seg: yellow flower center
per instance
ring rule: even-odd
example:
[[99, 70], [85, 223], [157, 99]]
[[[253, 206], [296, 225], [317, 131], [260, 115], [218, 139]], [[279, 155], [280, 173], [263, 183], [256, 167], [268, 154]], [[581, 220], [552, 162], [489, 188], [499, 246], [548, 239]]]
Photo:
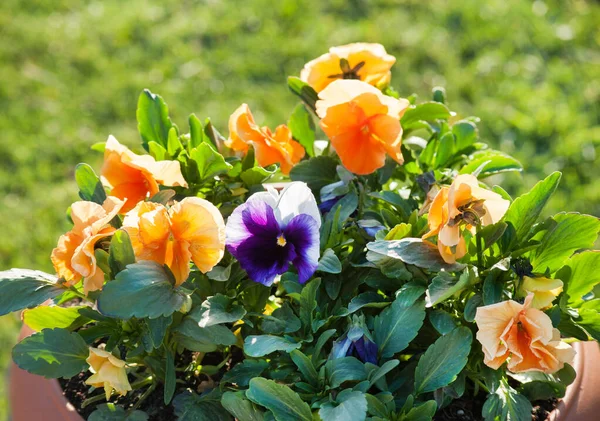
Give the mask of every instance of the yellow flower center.
[[277, 237], [277, 245], [281, 247], [284, 247], [287, 243], [285, 238], [283, 234], [282, 234]]

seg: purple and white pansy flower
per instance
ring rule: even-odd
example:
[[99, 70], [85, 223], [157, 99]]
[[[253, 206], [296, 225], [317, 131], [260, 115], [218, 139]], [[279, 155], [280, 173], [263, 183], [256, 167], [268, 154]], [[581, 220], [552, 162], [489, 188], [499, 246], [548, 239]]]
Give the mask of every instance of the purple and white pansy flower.
[[280, 193], [271, 187], [267, 187], [267, 191], [254, 194], [244, 204], [237, 207], [228, 219], [226, 226], [226, 244], [229, 251], [237, 260], [253, 281], [269, 286], [274, 282], [276, 276], [288, 271], [291, 262], [296, 268], [300, 283], [305, 283], [316, 271], [320, 255], [319, 232], [321, 221], [320, 213], [314, 195], [304, 182], [292, 182]]

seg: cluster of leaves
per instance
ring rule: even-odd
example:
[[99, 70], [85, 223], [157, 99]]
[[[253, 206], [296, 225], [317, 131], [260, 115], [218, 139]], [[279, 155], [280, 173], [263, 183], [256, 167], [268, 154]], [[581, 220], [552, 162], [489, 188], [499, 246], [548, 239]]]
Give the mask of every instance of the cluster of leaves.
[[[20, 367], [48, 378], [70, 377], [87, 368], [88, 346], [101, 342], [129, 364], [133, 388], [145, 388], [144, 396], [162, 386], [165, 405], [173, 405], [177, 419], [300, 420], [431, 420], [438, 409], [463, 396], [489, 393], [482, 414], [486, 420], [530, 420], [531, 400], [561, 397], [574, 375], [570, 365], [554, 375], [532, 374], [513, 376], [522, 386], [511, 387], [505, 370], [492, 370], [483, 365], [483, 353], [475, 338], [474, 316], [478, 307], [517, 297], [519, 265], [529, 264], [533, 272], [561, 278], [566, 287], [548, 314], [564, 336], [581, 340], [600, 339], [599, 303], [593, 292], [600, 279], [595, 270], [600, 252], [590, 251], [600, 230], [598, 218], [576, 213], [561, 213], [537, 222], [546, 204], [558, 185], [561, 173], [554, 173], [514, 200], [498, 186], [491, 188], [512, 203], [503, 220], [480, 231], [467, 241], [468, 255], [455, 265], [444, 262], [435, 246], [419, 239], [427, 230], [427, 219], [419, 213], [430, 185], [449, 183], [457, 174], [476, 173], [482, 179], [498, 173], [522, 170], [519, 161], [480, 142], [476, 118], [453, 119], [441, 88], [433, 91], [433, 101], [415, 104], [402, 116], [404, 166], [389, 162], [374, 174], [357, 177], [343, 169], [333, 151], [315, 147], [314, 105], [317, 93], [296, 78], [289, 78], [289, 89], [301, 99], [288, 123], [295, 138], [306, 148], [308, 157], [292, 169], [290, 179], [307, 183], [317, 198], [335, 196], [336, 202], [323, 218], [321, 233], [321, 257], [315, 277], [302, 286], [293, 272], [285, 273], [272, 288], [252, 282], [229, 254], [207, 275], [194, 270], [185, 283], [177, 288], [168, 269], [151, 262], [136, 262], [129, 238], [123, 230], [114, 235], [108, 247], [96, 249], [96, 259], [108, 278], [103, 290], [86, 296], [76, 287], [67, 288], [51, 276], [37, 271], [13, 270], [0, 275], [0, 314], [25, 309], [24, 322], [38, 332], [14, 347], [13, 358]], [[167, 106], [160, 97], [145, 90], [139, 98], [137, 117], [144, 148], [157, 159], [177, 159], [189, 187], [163, 190], [150, 200], [162, 202], [191, 195], [207, 197], [226, 216], [265, 182], [281, 180], [275, 168], [256, 167], [252, 153], [242, 159], [229, 155], [222, 147], [223, 138], [210, 122], [189, 116], [189, 133], [182, 133], [169, 117]], [[332, 350], [359, 320], [377, 347], [377, 363], [365, 362], [354, 354], [332, 357]], [[101, 203], [106, 194], [90, 166], [79, 165], [76, 176], [82, 198]], [[146, 419], [144, 412], [100, 404], [90, 420]], [[193, 354], [192, 362], [180, 367], [179, 356]], [[90, 391], [90, 405], [102, 393]], [[51, 298], [55, 306], [38, 306]]]

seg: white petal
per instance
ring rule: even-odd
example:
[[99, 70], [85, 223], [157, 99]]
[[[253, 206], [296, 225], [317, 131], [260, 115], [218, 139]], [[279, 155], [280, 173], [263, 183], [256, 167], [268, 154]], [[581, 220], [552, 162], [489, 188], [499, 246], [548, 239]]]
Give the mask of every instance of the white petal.
[[320, 229], [321, 223], [321, 217], [316, 200], [312, 192], [305, 182], [292, 182], [283, 190], [279, 197], [279, 200], [275, 208], [275, 214], [279, 221], [285, 225], [294, 217], [301, 214], [306, 214], [314, 218]]

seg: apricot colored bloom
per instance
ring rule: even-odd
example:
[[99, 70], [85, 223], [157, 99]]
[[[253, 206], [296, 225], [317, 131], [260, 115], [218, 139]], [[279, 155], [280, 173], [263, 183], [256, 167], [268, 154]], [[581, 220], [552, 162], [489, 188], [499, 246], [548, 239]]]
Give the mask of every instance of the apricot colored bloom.
[[90, 348], [90, 352], [89, 356], [86, 360], [90, 366], [90, 370], [93, 374], [84, 382], [88, 385], [96, 387], [104, 387], [106, 397], [108, 401], [114, 389], [118, 394], [123, 395], [132, 390], [130, 383], [129, 383], [125, 367], [125, 362], [112, 354], [102, 349], [96, 348]]
[[301, 160], [305, 154], [304, 148], [297, 142], [293, 140], [291, 132], [287, 126], [283, 125], [278, 126], [274, 133], [267, 127], [260, 127], [256, 124], [247, 104], [243, 104], [230, 116], [229, 123], [230, 138], [225, 142], [227, 147], [239, 152], [246, 153], [250, 144], [254, 148], [256, 160], [260, 166], [265, 167], [276, 163], [280, 165], [281, 172], [286, 175], [290, 172], [291, 168]]
[[376, 88], [364, 82], [353, 80], [338, 80], [332, 83], [319, 94], [319, 100], [316, 104], [316, 111], [321, 120], [321, 127], [330, 139], [345, 168], [353, 173], [363, 175], [370, 174], [385, 164], [386, 153], [399, 164], [403, 163], [401, 148], [402, 129], [399, 120], [410, 103], [404, 99], [397, 99], [384, 95]]
[[125, 213], [134, 208], [137, 203], [159, 192], [159, 185], [188, 187], [181, 173], [179, 161], [157, 161], [149, 155], [137, 155], [120, 143], [111, 135], [106, 142], [103, 166], [101, 170], [102, 180], [112, 188], [111, 195], [127, 201], [120, 213]]
[[524, 296], [530, 293], [533, 293], [532, 307], [543, 310], [551, 307], [553, 302], [563, 289], [563, 282], [559, 279], [551, 279], [543, 277], [534, 277], [524, 276], [520, 288], [519, 293]]
[[433, 200], [430, 207], [428, 216], [429, 232], [424, 235], [423, 240], [437, 235], [438, 248], [443, 259], [448, 263], [453, 263], [466, 254], [466, 245], [463, 232], [467, 231], [474, 235], [477, 226], [486, 226], [498, 222], [505, 215], [510, 203], [498, 194], [480, 187], [476, 177], [470, 174], [458, 175], [450, 187], [442, 187]]
[[476, 336], [482, 346], [484, 354], [484, 363], [493, 369], [497, 369], [508, 360], [507, 368], [513, 372], [540, 371], [549, 374], [553, 373], [563, 368], [564, 364], [572, 362], [575, 352], [571, 346], [561, 340], [559, 329], [553, 328], [551, 318], [539, 309], [532, 308], [533, 294], [526, 296], [524, 305], [512, 300], [477, 308], [475, 320], [479, 329]]
[[112, 236], [116, 229], [110, 225], [110, 221], [117, 215], [124, 204], [124, 202], [110, 195], [105, 201], [102, 206], [96, 203], [87, 201], [79, 201], [72, 204], [71, 209], [71, 218], [74, 224], [72, 230], [60, 237], [56, 248], [52, 251], [51, 258], [58, 277], [63, 279], [68, 287], [77, 284], [83, 277], [84, 281], [84, 290], [86, 294], [90, 291], [101, 289], [104, 282], [104, 273], [97, 267], [94, 249], [99, 240]]
[[388, 85], [391, 78], [391, 68], [396, 61], [395, 57], [389, 55], [381, 44], [359, 43], [354, 43], [348, 45], [331, 47], [328, 53], [322, 55], [306, 64], [301, 72], [300, 78], [319, 92], [337, 79], [357, 79], [374, 86]]
[[149, 260], [154, 261], [162, 265], [166, 264], [173, 273], [176, 280], [176, 285], [180, 285], [188, 278], [190, 271], [190, 259], [203, 274], [209, 271], [223, 258], [225, 243], [225, 228], [224, 221], [218, 209], [211, 203], [203, 199], [195, 197], [188, 197], [177, 203], [168, 209], [162, 204], [151, 202], [141, 202], [124, 217], [123, 228], [129, 233], [134, 251], [137, 260]]

